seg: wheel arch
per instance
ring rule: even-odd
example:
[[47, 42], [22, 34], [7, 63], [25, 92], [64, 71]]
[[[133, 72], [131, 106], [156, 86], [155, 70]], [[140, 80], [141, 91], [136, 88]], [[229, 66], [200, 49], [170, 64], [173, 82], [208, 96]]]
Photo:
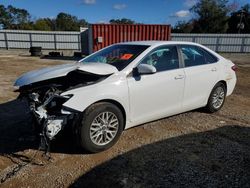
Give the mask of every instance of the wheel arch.
[[225, 87], [226, 93], [227, 95], [227, 82], [225, 80], [221, 80], [214, 85], [217, 85], [218, 83], [222, 83]]
[[225, 80], [221, 80], [219, 81], [215, 84], [210, 92], [210, 93], [207, 99], [206, 104], [207, 104], [210, 96], [214, 88], [217, 84], [221, 83], [225, 86], [226, 92], [227, 94], [227, 84]]
[[111, 99], [105, 99], [97, 101], [90, 105], [86, 109], [90, 107], [91, 105], [103, 102], [107, 102], [112, 104], [116, 106], [121, 110], [124, 120], [123, 130], [124, 128], [125, 130], [126, 124], [126, 120], [127, 118], [126, 111], [122, 104], [119, 102], [115, 100]]

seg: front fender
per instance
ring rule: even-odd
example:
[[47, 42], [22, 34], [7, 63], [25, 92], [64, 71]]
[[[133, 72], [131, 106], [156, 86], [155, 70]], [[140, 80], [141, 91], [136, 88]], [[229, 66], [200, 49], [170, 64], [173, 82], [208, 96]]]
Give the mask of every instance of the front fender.
[[73, 97], [65, 103], [62, 106], [67, 107], [77, 111], [82, 112], [86, 109], [91, 105], [99, 101], [106, 100], [113, 100], [121, 104], [125, 110], [126, 116], [127, 117], [129, 110], [129, 103], [128, 90], [127, 83], [124, 79], [123, 81], [119, 80], [119, 81], [112, 83], [101, 84], [97, 84], [80, 88], [68, 91], [61, 94], [62, 95], [73, 95]]

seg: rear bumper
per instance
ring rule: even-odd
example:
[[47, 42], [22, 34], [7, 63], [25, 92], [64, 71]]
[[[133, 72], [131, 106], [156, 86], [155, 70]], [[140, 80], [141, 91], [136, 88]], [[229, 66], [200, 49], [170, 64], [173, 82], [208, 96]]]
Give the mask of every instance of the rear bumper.
[[237, 80], [236, 75], [232, 76], [234, 77], [229, 78], [226, 80], [227, 84], [227, 96], [231, 95], [233, 92], [235, 88]]

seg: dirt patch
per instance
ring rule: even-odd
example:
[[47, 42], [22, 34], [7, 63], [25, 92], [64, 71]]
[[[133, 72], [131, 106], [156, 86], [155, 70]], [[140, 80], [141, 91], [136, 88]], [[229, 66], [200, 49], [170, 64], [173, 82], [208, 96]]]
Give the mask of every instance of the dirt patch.
[[238, 79], [237, 85], [233, 95], [228, 98], [222, 110], [214, 114], [208, 114], [198, 110], [182, 114], [126, 130], [117, 144], [107, 151], [96, 154], [88, 154], [80, 152], [74, 145], [72, 137], [66, 133], [59, 136], [52, 145], [52, 160], [48, 161], [42, 157], [42, 153], [37, 150], [38, 142], [32, 135], [32, 127], [27, 110], [27, 104], [22, 101], [16, 100], [17, 94], [13, 92], [13, 83], [16, 77], [27, 71], [68, 62], [61, 60], [51, 60], [8, 54], [0, 54], [0, 104], [0, 130], [1, 134], [0, 141], [0, 173], [0, 187], [101, 187], [178, 187], [182, 186], [193, 187], [250, 187], [250, 177], [250, 66], [250, 55], [230, 54], [224, 54], [238, 65], [239, 69], [237, 73]]

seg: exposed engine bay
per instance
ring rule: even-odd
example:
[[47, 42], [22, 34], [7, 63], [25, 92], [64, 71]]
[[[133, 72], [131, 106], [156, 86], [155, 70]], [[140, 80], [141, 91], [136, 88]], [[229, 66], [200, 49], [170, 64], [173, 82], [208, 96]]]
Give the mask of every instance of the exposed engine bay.
[[110, 75], [99, 75], [86, 72], [78, 70], [75, 70], [70, 72], [65, 76], [50, 79], [37, 82], [27, 85], [22, 86], [16, 91], [20, 93], [20, 98], [26, 98], [29, 104], [30, 109], [34, 120], [34, 126], [36, 131], [41, 137], [40, 148], [45, 151], [48, 152], [50, 148], [50, 142], [66, 125], [70, 124], [74, 124], [74, 122], [79, 113], [71, 109], [67, 109], [63, 107], [63, 104], [73, 96], [69, 95], [64, 96], [60, 94], [66, 91], [96, 83], [104, 79]]

